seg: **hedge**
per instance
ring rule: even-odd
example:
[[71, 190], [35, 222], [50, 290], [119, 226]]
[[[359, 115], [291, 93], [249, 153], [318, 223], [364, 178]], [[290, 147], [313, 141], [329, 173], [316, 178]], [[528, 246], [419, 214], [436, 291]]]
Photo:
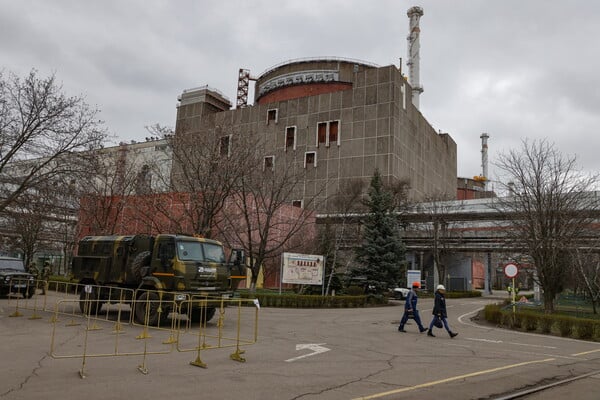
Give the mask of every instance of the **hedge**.
[[241, 298], [256, 298], [263, 307], [303, 308], [343, 308], [364, 307], [382, 305], [388, 304], [388, 298], [381, 295], [371, 295], [349, 296], [344, 295], [336, 296], [304, 295], [286, 294], [240, 292]]
[[506, 309], [498, 304], [485, 305], [483, 313], [484, 319], [489, 322], [498, 326], [507, 327], [513, 329], [557, 335], [588, 340], [600, 341], [600, 320], [573, 317], [560, 314], [545, 314], [529, 310], [518, 310], [513, 314], [512, 309]]
[[[464, 298], [481, 297], [483, 292], [476, 290], [472, 291], [448, 291], [445, 293], [445, 297], [450, 299], [455, 298]], [[419, 292], [419, 297], [431, 298], [434, 297], [434, 293], [426, 291]]]
[[[383, 295], [342, 295], [332, 296], [310, 295], [299, 295], [292, 293], [286, 293], [282, 294], [271, 292], [260, 292], [252, 293], [245, 291], [241, 291], [239, 295], [243, 298], [257, 298], [262, 306], [267, 307], [302, 308], [344, 308], [363, 307], [387, 305], [389, 298]], [[454, 298], [474, 297], [481, 296], [481, 292], [477, 291], [470, 291], [466, 292], [448, 292], [445, 297]], [[419, 294], [420, 298], [423, 295]]]

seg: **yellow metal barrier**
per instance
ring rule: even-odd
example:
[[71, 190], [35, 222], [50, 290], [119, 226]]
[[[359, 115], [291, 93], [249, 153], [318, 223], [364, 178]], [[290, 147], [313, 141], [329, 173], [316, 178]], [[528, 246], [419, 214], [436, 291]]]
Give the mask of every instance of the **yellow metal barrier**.
[[[11, 317], [23, 316], [23, 312], [29, 314], [29, 320], [39, 319], [44, 314], [51, 316], [52, 328], [50, 354], [54, 359], [66, 359], [81, 358], [82, 364], [79, 372], [81, 379], [86, 377], [85, 368], [88, 359], [102, 357], [141, 357], [142, 361], [138, 368], [141, 373], [147, 374], [146, 360], [148, 355], [164, 355], [172, 353], [175, 348], [179, 352], [196, 352], [196, 359], [189, 364], [207, 368], [200, 358], [201, 350], [225, 348], [235, 348], [229, 359], [245, 363], [243, 347], [257, 343], [259, 306], [253, 300], [217, 298], [202, 296], [189, 296], [175, 292], [124, 289], [107, 286], [83, 285], [73, 283], [49, 281], [45, 295], [38, 289], [32, 297], [25, 295], [11, 295], [8, 300], [10, 308], [15, 307]], [[27, 294], [30, 289], [36, 290], [40, 282], [33, 281], [24, 283]], [[141, 328], [142, 332], [127, 331], [126, 326]]]
[[[200, 354], [202, 350], [235, 347], [235, 351], [229, 356], [233, 360], [241, 362], [247, 361], [240, 355], [244, 353], [240, 346], [255, 344], [257, 340], [258, 330], [258, 305], [254, 300], [244, 299], [233, 299], [200, 297], [195, 297], [191, 300], [180, 304], [181, 309], [188, 310], [190, 315], [197, 314], [197, 319], [189, 317], [186, 323], [186, 329], [177, 329], [177, 348], [178, 352], [197, 352], [197, 358], [189, 364], [196, 366], [206, 368], [206, 364], [201, 361]], [[218, 303], [218, 319], [211, 324], [207, 323], [208, 315], [215, 312], [210, 310]], [[227, 306], [228, 312], [229, 318], [225, 318], [225, 310]], [[189, 329], [197, 324], [197, 330]], [[189, 310], [201, 310], [197, 313]]]
[[[86, 362], [88, 358], [105, 357], [142, 356], [142, 363], [137, 369], [147, 375], [146, 360], [147, 355], [162, 355], [171, 353], [173, 346], [166, 348], [162, 342], [151, 341], [152, 336], [147, 335], [141, 343], [136, 336], [126, 334], [121, 330], [110, 339], [102, 330], [108, 327], [111, 321], [104, 320], [100, 321], [93, 319], [93, 313], [88, 313], [85, 323], [79, 329], [83, 330], [82, 334], [74, 337], [72, 330], [66, 329], [55, 321], [52, 330], [50, 354], [54, 359], [63, 359], [82, 358], [82, 366], [79, 374], [84, 379]], [[56, 309], [76, 309], [80, 300], [59, 300], [56, 305]], [[85, 300], [90, 307], [100, 307], [99, 300]], [[81, 338], [81, 342], [74, 339]], [[98, 329], [96, 324], [101, 324]]]

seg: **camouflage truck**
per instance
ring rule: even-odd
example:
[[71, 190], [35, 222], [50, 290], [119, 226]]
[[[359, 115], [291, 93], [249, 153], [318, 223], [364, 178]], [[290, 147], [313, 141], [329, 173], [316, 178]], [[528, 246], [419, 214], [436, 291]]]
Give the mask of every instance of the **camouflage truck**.
[[[218, 299], [231, 297], [239, 281], [245, 273], [244, 253], [240, 250], [233, 250], [227, 263], [223, 245], [218, 241], [196, 237], [171, 234], [161, 234], [156, 236], [144, 235], [116, 236], [88, 236], [79, 241], [77, 255], [73, 257], [72, 271], [75, 279], [87, 289], [80, 292], [80, 306], [83, 313], [96, 314], [104, 303], [108, 304], [123, 301], [121, 291], [131, 297], [134, 292], [138, 299], [128, 298], [124, 300], [131, 303], [135, 321], [141, 323], [148, 322], [151, 326], [166, 322], [167, 318], [172, 311], [178, 311], [186, 314], [196, 322], [201, 314], [204, 322], [213, 318], [217, 306], [221, 303]], [[172, 310], [173, 305], [194, 298], [205, 298], [211, 300], [206, 302], [184, 302], [184, 309]], [[111, 290], [115, 288], [133, 289], [129, 291]], [[192, 310], [187, 309], [192, 303]], [[204, 308], [195, 305], [202, 304]]]

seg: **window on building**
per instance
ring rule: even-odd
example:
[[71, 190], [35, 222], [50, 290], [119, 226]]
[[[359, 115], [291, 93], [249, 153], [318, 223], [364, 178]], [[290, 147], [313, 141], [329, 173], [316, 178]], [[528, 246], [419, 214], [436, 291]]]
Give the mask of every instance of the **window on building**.
[[270, 122], [277, 123], [278, 119], [278, 109], [270, 109], [268, 110], [267, 111], [267, 124], [272, 123]]
[[303, 200], [293, 200], [292, 202], [292, 206], [294, 207], [303, 208]]
[[327, 138], [327, 122], [320, 122], [322, 123], [318, 123], [317, 132], [317, 147], [321, 144], [326, 144]]
[[274, 156], [267, 156], [265, 157], [264, 158], [264, 170], [268, 171], [272, 171], [274, 168]]
[[222, 136], [220, 140], [220, 155], [223, 156], [230, 157], [231, 153], [231, 135], [226, 135], [228, 136]]
[[304, 168], [308, 168], [306, 167], [311, 166], [315, 167], [317, 166], [316, 153], [317, 152], [307, 152], [305, 153]]
[[288, 148], [292, 148], [292, 150], [296, 150], [296, 126], [290, 126], [286, 128], [285, 151], [286, 149], [286, 152]]
[[329, 124], [329, 130], [328, 141], [327, 145], [336, 144], [340, 145], [339, 144], [339, 134], [338, 136], [339, 128], [339, 121], [330, 121]]
[[317, 130], [317, 147], [323, 144], [327, 147], [334, 144], [340, 145], [340, 120], [333, 120], [335, 121], [322, 122], [318, 123]]

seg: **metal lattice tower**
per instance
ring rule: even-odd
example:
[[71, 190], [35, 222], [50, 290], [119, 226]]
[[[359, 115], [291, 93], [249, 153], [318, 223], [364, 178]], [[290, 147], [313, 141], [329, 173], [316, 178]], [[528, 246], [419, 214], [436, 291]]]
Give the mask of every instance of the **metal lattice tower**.
[[238, 86], [237, 95], [236, 108], [241, 108], [247, 106], [248, 98], [249, 85], [250, 77], [250, 70], [240, 68], [238, 78]]

